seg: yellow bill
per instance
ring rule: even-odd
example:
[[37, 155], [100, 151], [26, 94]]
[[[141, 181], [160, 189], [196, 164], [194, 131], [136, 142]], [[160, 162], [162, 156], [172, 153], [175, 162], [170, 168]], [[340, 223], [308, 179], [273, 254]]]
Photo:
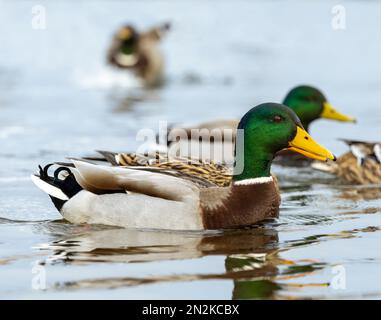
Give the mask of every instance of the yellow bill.
[[128, 40], [132, 35], [132, 33], [130, 29], [128, 28], [124, 28], [122, 29], [117, 33], [117, 37], [121, 40]]
[[324, 102], [323, 106], [323, 110], [321, 116], [321, 118], [329, 119], [346, 122], [356, 122], [356, 119], [352, 117], [348, 116], [337, 111], [330, 103], [326, 102]]
[[328, 150], [317, 143], [313, 139], [305, 130], [298, 126], [296, 135], [293, 140], [289, 142], [289, 145], [288, 149], [302, 154], [307, 157], [318, 160], [322, 161], [326, 161], [329, 159], [336, 161], [336, 157]]

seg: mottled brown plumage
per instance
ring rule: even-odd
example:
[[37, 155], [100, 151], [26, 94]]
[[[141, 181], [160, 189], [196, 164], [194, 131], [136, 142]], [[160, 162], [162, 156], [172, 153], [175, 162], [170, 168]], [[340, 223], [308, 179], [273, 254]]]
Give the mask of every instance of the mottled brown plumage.
[[198, 160], [193, 160], [189, 158], [177, 158], [169, 160], [166, 154], [163, 154], [158, 152], [153, 155], [144, 155], [133, 153], [115, 153], [104, 151], [99, 151], [105, 158], [110, 163], [115, 166], [146, 167], [146, 170], [154, 171], [154, 170], [159, 168], [160, 172], [175, 176], [191, 179], [200, 185], [209, 186], [213, 185], [222, 187], [229, 186], [232, 179], [231, 170], [225, 166], [213, 162], [205, 163]]
[[320, 163], [313, 163], [313, 168], [333, 174], [337, 176], [347, 183], [352, 184], [358, 184], [362, 185], [369, 184], [381, 184], [381, 172], [380, 155], [376, 152], [381, 144], [369, 142], [348, 140], [342, 140], [350, 146], [350, 151], [344, 154], [337, 159], [336, 163], [328, 163], [324, 164]]

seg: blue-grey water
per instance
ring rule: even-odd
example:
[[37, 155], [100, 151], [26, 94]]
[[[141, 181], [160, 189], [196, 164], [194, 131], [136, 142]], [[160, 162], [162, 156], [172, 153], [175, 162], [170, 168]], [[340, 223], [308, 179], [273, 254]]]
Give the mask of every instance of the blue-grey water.
[[[381, 62], [381, 43], [378, 39], [381, 25], [381, 3], [374, 1], [342, 1], [346, 16], [344, 29], [336, 30], [332, 27], [334, 1], [38, 1], [46, 9], [46, 29], [32, 29], [34, 1], [2, 1], [0, 6], [0, 299], [109, 298], [220, 299], [243, 298], [294, 299], [299, 298], [381, 298], [381, 255], [380, 251], [381, 205], [380, 189], [376, 187], [361, 188], [341, 185], [335, 178], [306, 169], [273, 167], [280, 180], [283, 202], [279, 219], [251, 229], [231, 232], [191, 233], [158, 232], [72, 225], [63, 221], [48, 198], [31, 183], [29, 177], [39, 165], [71, 156], [89, 155], [96, 149], [133, 151], [137, 147], [136, 132], [142, 128], [158, 129], [158, 122], [192, 123], [219, 118], [238, 118], [254, 105], [267, 101], [281, 101], [289, 89], [298, 84], [311, 84], [323, 89], [332, 104], [342, 111], [358, 118], [358, 125], [319, 121], [312, 126], [312, 136], [339, 155], [347, 148], [336, 139], [342, 137], [380, 141]], [[171, 21], [173, 27], [161, 47], [166, 59], [166, 87], [148, 92], [140, 89], [132, 76], [105, 65], [105, 52], [115, 28], [129, 21], [143, 29], [164, 21]]]

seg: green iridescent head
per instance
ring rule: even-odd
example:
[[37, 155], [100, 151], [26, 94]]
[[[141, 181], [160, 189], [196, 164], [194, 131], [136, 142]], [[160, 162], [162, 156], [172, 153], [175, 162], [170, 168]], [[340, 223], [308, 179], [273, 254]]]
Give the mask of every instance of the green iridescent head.
[[135, 28], [130, 25], [126, 25], [119, 29], [115, 36], [115, 38], [119, 41], [120, 45], [120, 52], [124, 54], [125, 55], [130, 55], [135, 53], [138, 36], [137, 32], [136, 32]]
[[345, 115], [335, 110], [329, 103], [323, 93], [316, 88], [310, 86], [302, 85], [291, 90], [284, 99], [283, 104], [289, 107], [297, 114], [306, 130], [308, 130], [310, 123], [317, 119], [322, 118], [347, 122], [355, 122], [354, 118]]
[[[283, 105], [274, 103], [264, 103], [253, 108], [243, 116], [238, 126], [236, 152], [236, 163], [234, 181], [239, 181], [247, 179], [270, 176], [270, 171], [271, 163], [276, 153], [281, 150], [286, 148], [303, 154], [309, 157], [320, 160], [335, 159], [331, 152], [330, 152], [316, 143], [303, 128], [303, 126], [296, 114], [289, 108]], [[243, 163], [243, 167], [237, 166], [237, 163]]]

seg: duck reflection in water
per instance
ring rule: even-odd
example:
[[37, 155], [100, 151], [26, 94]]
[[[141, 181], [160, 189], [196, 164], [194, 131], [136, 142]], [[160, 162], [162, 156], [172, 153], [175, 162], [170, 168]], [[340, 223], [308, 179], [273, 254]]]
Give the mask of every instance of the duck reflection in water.
[[150, 231], [118, 229], [84, 225], [76, 226], [64, 223], [55, 223], [50, 222], [44, 227], [49, 229], [49, 233], [60, 234], [56, 231], [63, 227], [63, 234], [72, 234], [38, 247], [40, 249], [53, 251], [45, 263], [55, 264], [59, 263], [85, 265], [96, 262], [109, 263], [152, 263], [163, 261], [196, 259], [208, 256], [226, 256], [224, 265], [225, 273], [203, 273], [201, 269], [191, 273], [164, 274], [160, 272], [139, 277], [130, 276], [83, 279], [55, 283], [54, 288], [61, 290], [69, 289], [73, 290], [87, 288], [117, 288], [156, 283], [210, 280], [233, 280], [234, 286], [232, 294], [232, 299], [274, 298], [282, 287], [278, 281], [285, 277], [290, 278], [293, 274], [310, 273], [316, 269], [311, 265], [295, 268], [295, 262], [282, 259], [279, 254], [277, 229], [267, 227], [263, 225], [242, 230], [212, 231], [204, 233], [182, 232]]

